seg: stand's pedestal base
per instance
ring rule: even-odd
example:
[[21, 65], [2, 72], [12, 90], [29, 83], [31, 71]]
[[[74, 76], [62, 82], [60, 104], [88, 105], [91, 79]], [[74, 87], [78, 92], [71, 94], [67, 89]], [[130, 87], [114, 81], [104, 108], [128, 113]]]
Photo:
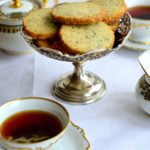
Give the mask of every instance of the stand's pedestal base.
[[87, 104], [92, 103], [98, 100], [103, 97], [106, 91], [106, 86], [103, 80], [102, 80], [96, 75], [90, 72], [85, 72], [84, 74], [80, 74], [80, 79], [79, 76], [75, 73], [71, 74], [62, 76], [58, 81], [56, 81], [53, 87], [53, 89], [54, 95], [62, 101], [67, 103], [74, 104]]

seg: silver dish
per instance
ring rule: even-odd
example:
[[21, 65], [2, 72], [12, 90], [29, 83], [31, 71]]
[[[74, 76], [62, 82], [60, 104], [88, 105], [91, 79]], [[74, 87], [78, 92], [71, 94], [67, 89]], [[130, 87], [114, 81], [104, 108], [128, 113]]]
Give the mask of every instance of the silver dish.
[[72, 104], [86, 104], [94, 102], [98, 100], [103, 97], [106, 91], [106, 87], [105, 82], [92, 72], [84, 72], [83, 69], [83, 65], [85, 61], [97, 59], [109, 54], [109, 53], [114, 52], [121, 48], [128, 37], [130, 33], [131, 29], [131, 18], [130, 16], [127, 12], [119, 21], [119, 25], [118, 29], [115, 33], [115, 43], [113, 48], [111, 49], [99, 49], [92, 51], [89, 52], [82, 55], [69, 55], [53, 49], [42, 47], [37, 46], [35, 40], [27, 35], [26, 34], [22, 29], [22, 35], [30, 46], [38, 52], [50, 58], [57, 59], [57, 60], [73, 62], [74, 67], [74, 72], [70, 74], [67, 74], [61, 77], [55, 83], [53, 87], [53, 91], [52, 91], [54, 95], [55, 96], [64, 102], [66, 102]]

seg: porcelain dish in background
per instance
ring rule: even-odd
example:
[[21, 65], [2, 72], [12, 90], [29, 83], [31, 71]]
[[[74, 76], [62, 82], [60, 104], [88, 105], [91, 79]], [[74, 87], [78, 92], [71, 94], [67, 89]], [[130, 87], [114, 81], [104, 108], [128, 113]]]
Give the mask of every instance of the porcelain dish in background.
[[29, 12], [34, 9], [38, 9], [42, 6], [40, 0], [18, 0], [0, 0], [0, 50], [3, 50], [8, 53], [13, 54], [22, 54], [26, 53], [33, 52], [33, 50], [25, 41], [20, 34], [20, 31], [22, 27], [22, 18]]
[[129, 39], [127, 39], [124, 45], [126, 48], [133, 50], [140, 51], [144, 51], [150, 49], [150, 45], [148, 44], [141, 44], [134, 42]]
[[137, 84], [135, 94], [136, 92], [136, 99], [139, 105], [146, 113], [150, 115], [150, 67], [149, 69], [150, 63], [150, 50], [145, 51], [139, 58], [139, 61], [145, 73], [139, 80]]
[[14, 114], [19, 113], [17, 112], [36, 110], [43, 111], [51, 113], [55, 115], [60, 121], [63, 127], [63, 130], [55, 136], [51, 138], [44, 140], [40, 142], [30, 143], [19, 143], [5, 139], [0, 135], [0, 148], [6, 150], [16, 150], [21, 149], [19, 150], [28, 149], [34, 150], [41, 149], [46, 149], [50, 148], [58, 142], [63, 136], [67, 130], [70, 122], [70, 118], [68, 112], [63, 106], [56, 102], [48, 99], [40, 98], [36, 97], [32, 97], [30, 98], [25, 98], [17, 99], [7, 103], [0, 107], [0, 124], [1, 124], [8, 118]]
[[[145, 50], [150, 49], [150, 20], [139, 19], [135, 18], [132, 17], [132, 30], [130, 35], [126, 43], [125, 42], [125, 47], [135, 50]], [[137, 6], [150, 6], [150, 0], [127, 0], [125, 1], [126, 3], [128, 8], [134, 7]]]

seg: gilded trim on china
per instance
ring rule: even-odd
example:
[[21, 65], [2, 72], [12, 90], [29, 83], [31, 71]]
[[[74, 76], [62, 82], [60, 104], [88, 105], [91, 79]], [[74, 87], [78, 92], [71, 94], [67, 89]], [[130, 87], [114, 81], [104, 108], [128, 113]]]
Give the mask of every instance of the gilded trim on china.
[[89, 141], [88, 141], [84, 130], [80, 127], [76, 125], [71, 121], [69, 122], [78, 130], [79, 130], [82, 135], [83, 138], [87, 143], [88, 144], [86, 149], [84, 150], [90, 150], [90, 146], [91, 148]]
[[12, 33], [10, 34], [20, 32], [22, 28], [22, 25], [19, 25], [13, 26], [0, 24], [0, 32], [5, 33]]
[[7, 54], [12, 55], [22, 55], [34, 53], [35, 52], [31, 50], [27, 50], [21, 51], [22, 50], [18, 51], [14, 51], [2, 49], [0, 47], [0, 51], [1, 51]]
[[[31, 96], [32, 97], [28, 97], [18, 98], [14, 99], [6, 103], [1, 106], [0, 107], [1, 108], [6, 106], [7, 105], [11, 105], [11, 103], [13, 103], [17, 101], [28, 100], [35, 99], [49, 101], [58, 105], [65, 111], [69, 119], [67, 120], [70, 120], [70, 116], [67, 110], [64, 106], [57, 102], [53, 100], [46, 98], [41, 97], [37, 97]], [[66, 123], [69, 124], [69, 123], [70, 122]], [[39, 143], [40, 143], [40, 142], [39, 141]]]
[[[28, 100], [35, 99], [49, 101], [56, 104], [62, 108], [65, 112], [68, 118], [68, 121], [66, 127], [57, 135], [50, 139], [52, 139], [56, 138], [56, 137], [64, 132], [65, 132], [65, 129], [66, 131], [68, 127], [70, 122], [70, 116], [66, 108], [62, 105], [57, 102], [47, 98], [37, 97], [23, 97], [25, 98], [20, 98], [14, 99], [6, 103], [1, 106], [0, 105], [0, 109], [6, 106], [6, 105], [10, 105], [15, 102], [17, 101]], [[30, 149], [26, 148], [18, 148], [20, 149], [17, 148], [13, 150], [33, 150], [29, 148]], [[2, 139], [7, 142], [3, 137]], [[42, 142], [37, 142], [38, 144]], [[50, 140], [48, 139], [44, 141]], [[10, 143], [14, 143], [16, 142], [12, 142]]]
[[139, 48], [130, 46], [126, 44], [124, 44], [124, 48], [125, 46], [126, 48], [138, 51], [143, 51], [148, 49]]
[[137, 18], [133, 17], [132, 17], [134, 20], [139, 21], [149, 22], [150, 20], [142, 19]]
[[138, 41], [133, 38], [129, 37], [128, 40], [134, 43], [140, 44], [143, 45], [150, 45], [150, 41], [148, 42]]
[[150, 24], [146, 24], [136, 23], [132, 23], [132, 28], [136, 28], [145, 27], [150, 27]]

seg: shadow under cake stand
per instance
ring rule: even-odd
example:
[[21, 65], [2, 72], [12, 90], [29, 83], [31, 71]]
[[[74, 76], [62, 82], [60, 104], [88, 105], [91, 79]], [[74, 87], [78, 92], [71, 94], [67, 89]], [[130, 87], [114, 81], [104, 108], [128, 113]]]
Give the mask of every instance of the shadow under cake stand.
[[131, 18], [129, 14], [127, 12], [119, 21], [119, 26], [116, 32], [115, 33], [115, 43], [112, 49], [99, 49], [92, 51], [89, 52], [82, 55], [78, 55], [72, 56], [74, 55], [65, 54], [59, 51], [52, 49], [43, 47], [39, 47], [36, 43], [35, 40], [30, 37], [22, 30], [22, 34], [25, 39], [30, 46], [40, 53], [50, 58], [51, 58], [63, 61], [68, 61], [73, 63], [74, 67], [74, 72], [70, 74], [66, 74], [58, 79], [54, 84], [52, 93], [58, 98], [62, 101], [65, 102], [72, 104], [86, 104], [94, 102], [98, 100], [103, 97], [106, 91], [106, 86], [104, 81], [95, 74], [91, 72], [83, 71], [83, 63], [89, 60], [92, 60], [100, 58], [108, 54], [117, 50], [122, 47], [125, 41], [128, 37], [130, 33], [131, 29]]

